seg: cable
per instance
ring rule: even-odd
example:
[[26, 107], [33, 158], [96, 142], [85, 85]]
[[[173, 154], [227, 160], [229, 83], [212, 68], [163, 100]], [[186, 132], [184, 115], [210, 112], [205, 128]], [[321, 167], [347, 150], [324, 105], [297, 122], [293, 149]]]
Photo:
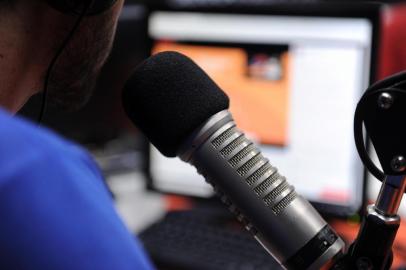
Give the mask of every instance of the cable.
[[62, 43], [57, 52], [51, 61], [46, 73], [42, 98], [41, 105], [41, 109], [37, 121], [38, 126], [40, 126], [44, 117], [47, 107], [48, 92], [50, 76], [52, 75], [52, 72], [59, 58], [62, 54], [80, 25], [94, 1], [95, 0], [89, 0], [87, 5], [86, 5], [81, 13], [78, 17], [74, 25]]
[[354, 118], [354, 137], [357, 150], [360, 157], [362, 161], [371, 174], [381, 181], [385, 180], [385, 175], [373, 162], [369, 156], [366, 149], [364, 140], [363, 129], [363, 120], [365, 112], [364, 111], [364, 106], [366, 99], [374, 94], [382, 91], [382, 89], [378, 89], [378, 90], [366, 92], [359, 102], [357, 106]]

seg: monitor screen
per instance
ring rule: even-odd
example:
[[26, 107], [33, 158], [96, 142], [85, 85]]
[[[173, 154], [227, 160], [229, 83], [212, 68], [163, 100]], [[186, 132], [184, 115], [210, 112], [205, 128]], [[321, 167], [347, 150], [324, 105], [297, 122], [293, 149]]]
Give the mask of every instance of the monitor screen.
[[[152, 11], [149, 20], [149, 34], [153, 41], [152, 54], [163, 51], [178, 51], [190, 57], [208, 73], [231, 99], [230, 110], [238, 126], [247, 136], [258, 144], [263, 153], [295, 187], [297, 191], [312, 202], [348, 208], [355, 211], [362, 205], [364, 176], [362, 164], [358, 157], [353, 138], [353, 117], [356, 104], [370, 80], [371, 61], [373, 38], [373, 23], [366, 18], [313, 16], [250, 14], [233, 14], [202, 12], [168, 11]], [[178, 160], [166, 158], [151, 146], [150, 159], [150, 171], [154, 188], [164, 192], [202, 197], [212, 196], [212, 189], [196, 171], [193, 167]]]

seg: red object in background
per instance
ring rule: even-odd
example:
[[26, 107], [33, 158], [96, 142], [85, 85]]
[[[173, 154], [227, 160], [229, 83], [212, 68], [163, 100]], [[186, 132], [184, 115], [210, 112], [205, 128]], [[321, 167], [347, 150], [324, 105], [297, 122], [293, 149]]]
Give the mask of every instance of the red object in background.
[[174, 195], [168, 195], [166, 196], [165, 197], [165, 207], [167, 212], [174, 211], [178, 211], [189, 210], [193, 208], [194, 207], [194, 203], [192, 199], [187, 197]]
[[399, 4], [388, 7], [383, 13], [382, 37], [381, 40], [380, 56], [378, 68], [378, 78], [379, 80], [390, 75], [406, 70], [406, 4]]
[[336, 203], [345, 203], [351, 200], [350, 194], [347, 190], [329, 189], [324, 189], [320, 194], [320, 198], [323, 200]]

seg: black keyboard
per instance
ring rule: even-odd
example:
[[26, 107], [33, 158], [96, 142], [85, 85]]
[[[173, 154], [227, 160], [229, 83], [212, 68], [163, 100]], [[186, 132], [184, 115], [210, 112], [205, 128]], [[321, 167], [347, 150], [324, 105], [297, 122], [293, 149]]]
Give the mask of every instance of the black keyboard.
[[151, 258], [159, 269], [194, 270], [259, 270], [282, 269], [278, 264], [262, 247], [252, 236], [236, 223], [228, 218], [205, 213], [201, 211], [188, 211], [184, 212], [171, 212], [161, 221], [153, 225], [141, 234], [140, 238]]

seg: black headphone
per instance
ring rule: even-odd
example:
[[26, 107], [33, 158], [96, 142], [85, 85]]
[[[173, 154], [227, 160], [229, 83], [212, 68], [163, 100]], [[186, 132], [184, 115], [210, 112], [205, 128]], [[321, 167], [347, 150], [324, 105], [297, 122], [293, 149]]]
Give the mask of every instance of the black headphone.
[[54, 8], [64, 13], [71, 14], [80, 14], [83, 10], [89, 3], [91, 1], [91, 4], [87, 10], [87, 15], [91, 16], [92, 15], [96, 15], [101, 13], [109, 9], [117, 0], [75, 0], [46, 0], [47, 3]]

